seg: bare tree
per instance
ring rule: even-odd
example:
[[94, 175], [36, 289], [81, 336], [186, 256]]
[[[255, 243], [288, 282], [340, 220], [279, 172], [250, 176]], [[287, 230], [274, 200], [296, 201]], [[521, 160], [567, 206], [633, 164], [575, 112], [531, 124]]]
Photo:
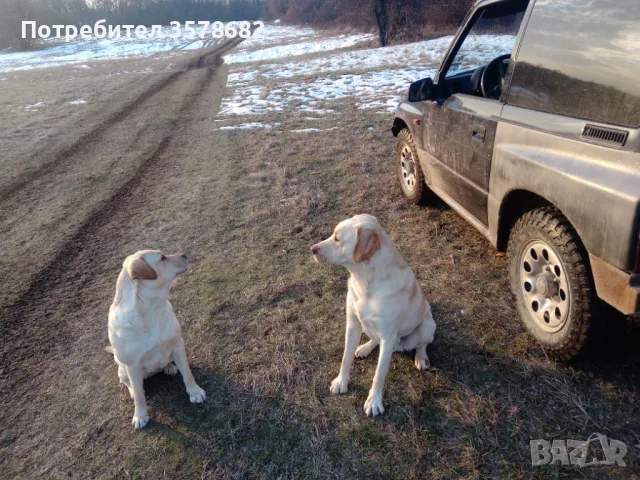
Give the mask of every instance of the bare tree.
[[21, 31], [22, 25], [22, 21], [27, 21], [31, 20], [34, 5], [31, 1], [19, 0], [0, 0], [0, 47], [5, 47], [14, 44], [18, 44], [26, 46], [30, 43], [30, 39], [22, 39]]
[[375, 0], [374, 5], [374, 10], [377, 24], [379, 32], [380, 45], [384, 47], [388, 45], [389, 39], [389, 14], [390, 0]]
[[343, 26], [348, 25], [364, 29], [377, 28], [381, 46], [385, 46], [394, 41], [416, 41], [426, 36], [453, 33], [474, 0], [269, 0], [265, 7], [265, 17], [270, 19], [283, 18], [290, 22], [308, 24], [319, 26]]

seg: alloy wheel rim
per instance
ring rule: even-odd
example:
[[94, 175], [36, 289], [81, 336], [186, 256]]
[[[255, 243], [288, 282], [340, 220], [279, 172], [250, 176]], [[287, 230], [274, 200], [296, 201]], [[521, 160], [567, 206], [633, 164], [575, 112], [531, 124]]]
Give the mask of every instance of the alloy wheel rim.
[[400, 156], [400, 166], [402, 178], [405, 186], [409, 191], [415, 190], [416, 186], [416, 177], [417, 171], [414, 157], [412, 152], [410, 148], [405, 145], [401, 151]]
[[544, 331], [551, 333], [561, 330], [567, 322], [570, 308], [570, 290], [565, 268], [559, 256], [551, 246], [542, 240], [535, 240], [526, 244], [521, 252], [519, 260], [519, 284], [526, 306], [531, 316]]

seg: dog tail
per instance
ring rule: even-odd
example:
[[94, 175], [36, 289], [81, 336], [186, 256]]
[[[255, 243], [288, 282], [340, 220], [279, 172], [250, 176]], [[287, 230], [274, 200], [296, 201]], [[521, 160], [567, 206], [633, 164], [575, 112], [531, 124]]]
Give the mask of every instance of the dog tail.
[[105, 346], [104, 351], [111, 354], [115, 354], [115, 352], [114, 348], [110, 345], [106, 347]]

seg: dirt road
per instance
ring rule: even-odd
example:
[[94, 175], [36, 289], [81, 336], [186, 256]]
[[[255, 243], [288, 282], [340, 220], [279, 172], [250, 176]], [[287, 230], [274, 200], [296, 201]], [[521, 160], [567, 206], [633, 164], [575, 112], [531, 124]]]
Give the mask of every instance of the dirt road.
[[[1, 247], [7, 254], [0, 263], [2, 294], [0, 298], [0, 402], [5, 406], [0, 414], [3, 431], [0, 441], [0, 463], [17, 467], [25, 452], [37, 445], [48, 444], [49, 452], [37, 454], [44, 467], [61, 447], [50, 441], [69, 415], [67, 408], [92, 408], [80, 391], [95, 388], [90, 382], [75, 393], [67, 379], [69, 354], [83, 348], [87, 359], [101, 354], [94, 341], [84, 342], [93, 335], [103, 336], [105, 313], [93, 309], [113, 281], [113, 269], [131, 249], [131, 244], [154, 243], [152, 239], [139, 237], [148, 232], [145, 215], [152, 210], [157, 198], [166, 197], [173, 181], [183, 175], [184, 161], [189, 155], [189, 134], [211, 130], [226, 82], [226, 71], [220, 56], [234, 44], [227, 44], [194, 58], [185, 68], [161, 76], [121, 104], [115, 97], [116, 108], [106, 112], [103, 119], [91, 118], [92, 128], [84, 129], [81, 124], [58, 149], [37, 151], [24, 161], [18, 175], [3, 176], [0, 191]], [[79, 418], [99, 418], [85, 411]], [[60, 416], [50, 414], [58, 404]], [[53, 384], [63, 387], [54, 392], [50, 388]]]

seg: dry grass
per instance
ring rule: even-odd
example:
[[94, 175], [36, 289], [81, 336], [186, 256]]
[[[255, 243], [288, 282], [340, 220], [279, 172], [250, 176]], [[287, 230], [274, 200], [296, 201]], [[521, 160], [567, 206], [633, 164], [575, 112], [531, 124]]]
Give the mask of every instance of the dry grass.
[[[3, 347], [0, 459], [5, 478], [417, 478], [638, 478], [639, 439], [637, 327], [614, 339], [618, 350], [568, 367], [551, 363], [522, 330], [507, 289], [506, 264], [477, 232], [440, 201], [424, 208], [408, 207], [399, 196], [393, 164], [394, 140], [389, 131], [391, 117], [360, 111], [346, 99], [336, 106], [342, 115], [313, 123], [316, 128], [340, 127], [332, 131], [304, 134], [289, 131], [301, 127], [299, 117], [282, 113], [260, 120], [284, 124], [276, 131], [229, 132], [214, 130], [220, 87], [214, 82], [187, 114], [182, 113], [171, 142], [148, 174], [132, 187], [103, 222], [93, 227], [54, 282], [46, 283], [47, 295], [33, 298], [23, 318], [13, 319]], [[339, 220], [363, 211], [377, 216], [417, 275], [433, 307], [438, 329], [429, 353], [434, 370], [419, 374], [408, 355], [394, 354], [385, 389], [385, 416], [373, 420], [364, 417], [363, 406], [378, 356], [355, 362], [349, 394], [331, 397], [327, 387], [339, 368], [344, 331], [345, 271], [313, 264], [307, 247], [328, 235]], [[118, 383], [115, 364], [101, 349], [107, 343], [106, 316], [120, 263], [127, 253], [149, 247], [189, 253], [193, 267], [175, 286], [171, 300], [181, 322], [194, 375], [209, 397], [203, 406], [190, 405], [179, 379], [159, 375], [144, 383], [153, 421], [140, 433], [129, 426], [134, 405]], [[628, 443], [627, 468], [591, 468], [578, 471], [568, 467], [530, 468], [529, 440], [537, 438], [588, 438], [595, 430]], [[72, 173], [63, 171], [61, 180], [41, 186], [42, 197], [56, 194], [60, 203], [73, 194], [59, 187]], [[10, 229], [18, 245], [32, 235], [42, 243], [43, 232], [20, 228], [19, 222]], [[21, 286], [30, 282], [33, 269], [18, 274]], [[51, 259], [37, 256], [32, 264], [45, 268]], [[55, 240], [61, 245], [72, 234], [62, 229]], [[135, 133], [123, 134], [118, 144], [127, 145]]]

